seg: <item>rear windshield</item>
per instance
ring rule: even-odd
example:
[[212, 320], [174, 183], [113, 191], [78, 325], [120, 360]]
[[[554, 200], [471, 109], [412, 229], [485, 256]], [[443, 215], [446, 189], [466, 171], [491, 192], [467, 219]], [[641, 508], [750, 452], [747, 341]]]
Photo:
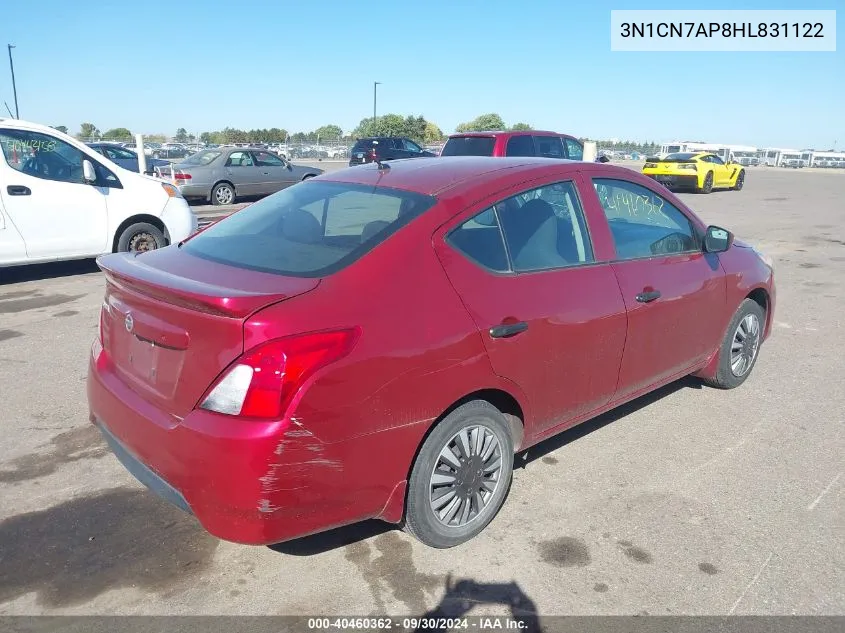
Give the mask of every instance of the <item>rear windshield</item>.
[[365, 140], [357, 140], [353, 147], [353, 150], [368, 149], [374, 146], [379, 144], [378, 140], [372, 139], [367, 139]]
[[441, 156], [493, 156], [495, 137], [465, 136], [463, 137], [452, 137], [448, 139], [441, 152]]
[[201, 151], [186, 158], [182, 163], [188, 165], [207, 165], [220, 156], [223, 152], [207, 150], [205, 151]]
[[666, 156], [663, 160], [668, 162], [683, 161], [691, 160], [693, 158], [698, 155], [695, 153], [673, 153]]
[[182, 247], [187, 252], [198, 257], [241, 268], [298, 277], [321, 277], [337, 271], [349, 265], [435, 203], [435, 197], [395, 189], [316, 180], [299, 183], [253, 204], [202, 231]]

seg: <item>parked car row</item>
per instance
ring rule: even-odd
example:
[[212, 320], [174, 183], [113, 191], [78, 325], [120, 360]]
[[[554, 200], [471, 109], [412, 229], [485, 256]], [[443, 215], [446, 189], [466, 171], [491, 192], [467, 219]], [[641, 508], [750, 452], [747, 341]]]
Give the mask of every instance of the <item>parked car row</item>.
[[583, 144], [573, 136], [555, 132], [530, 130], [532, 131], [500, 131], [460, 133], [451, 135], [439, 152], [423, 148], [413, 140], [403, 137], [368, 137], [357, 140], [351, 151], [349, 163], [350, 166], [395, 159], [408, 158], [463, 156], [516, 157], [543, 157], [576, 160], [583, 160]]

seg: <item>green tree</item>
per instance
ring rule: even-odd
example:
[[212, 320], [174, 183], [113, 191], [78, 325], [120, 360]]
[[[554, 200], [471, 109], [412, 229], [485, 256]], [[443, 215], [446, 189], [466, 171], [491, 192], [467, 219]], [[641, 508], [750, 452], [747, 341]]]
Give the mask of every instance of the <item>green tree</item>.
[[434, 123], [429, 121], [426, 125], [423, 142], [428, 143], [433, 143], [438, 142], [443, 140], [444, 135], [441, 129]]
[[503, 130], [507, 127], [502, 118], [497, 113], [487, 113], [479, 116], [471, 121], [462, 123], [456, 127], [456, 132], [482, 131]]
[[132, 139], [132, 134], [130, 130], [123, 127], [114, 128], [107, 131], [101, 135], [105, 138], [111, 140], [128, 140]]
[[68, 130], [69, 129], [65, 126], [61, 125], [57, 126], [51, 126], [56, 130], [61, 132], [67, 134]]
[[404, 118], [397, 114], [386, 114], [378, 117], [374, 123], [372, 118], [363, 118], [353, 132], [352, 137], [379, 136], [401, 136], [420, 141], [424, 141], [428, 122], [421, 116], [409, 116]]
[[288, 135], [286, 130], [274, 127], [268, 130], [268, 141], [275, 143], [284, 143]]
[[212, 137], [212, 133], [210, 132], [204, 132], [200, 134], [199, 138], [200, 142], [207, 144], [213, 143]]
[[514, 131], [522, 131], [531, 130], [534, 128], [529, 124], [521, 122], [512, 125], [510, 129]]
[[80, 131], [78, 135], [77, 135], [79, 139], [95, 139], [100, 137], [100, 132], [98, 128], [92, 123], [82, 123], [80, 127]]
[[183, 143], [188, 142], [189, 138], [187, 131], [184, 127], [180, 127], [176, 132], [174, 139], [176, 142]]
[[314, 130], [313, 134], [315, 138], [319, 137], [322, 140], [336, 140], [342, 137], [343, 132], [341, 127], [333, 124], [324, 125]]
[[167, 135], [160, 133], [156, 133], [158, 134], [153, 134], [145, 135], [144, 138], [146, 142], [155, 142], [162, 143], [167, 141]]

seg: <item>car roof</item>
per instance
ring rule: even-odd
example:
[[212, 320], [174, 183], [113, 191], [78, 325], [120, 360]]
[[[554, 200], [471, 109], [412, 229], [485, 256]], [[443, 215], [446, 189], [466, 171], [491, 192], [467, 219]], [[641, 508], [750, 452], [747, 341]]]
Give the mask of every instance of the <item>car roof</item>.
[[501, 136], [526, 135], [555, 136], [572, 136], [567, 134], [544, 130], [492, 130], [488, 131], [475, 131], [450, 134], [449, 138], [460, 137], [469, 137], [473, 136], [478, 137]]
[[462, 186], [471, 186], [497, 172], [506, 172], [510, 175], [535, 171], [539, 168], [556, 166], [564, 173], [577, 170], [584, 162], [551, 158], [458, 156], [450, 157], [416, 158], [382, 161], [388, 169], [380, 169], [377, 163], [365, 164], [323, 174], [320, 180], [400, 189], [435, 196], [447, 190]]

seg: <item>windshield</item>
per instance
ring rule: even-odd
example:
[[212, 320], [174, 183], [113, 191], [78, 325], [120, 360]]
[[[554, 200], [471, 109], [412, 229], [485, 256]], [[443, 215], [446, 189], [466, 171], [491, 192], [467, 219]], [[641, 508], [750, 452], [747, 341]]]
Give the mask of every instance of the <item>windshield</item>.
[[207, 151], [201, 151], [185, 159], [181, 164], [186, 165], [207, 165], [209, 164], [222, 154], [223, 152], [206, 150]]
[[469, 136], [461, 136], [459, 137], [452, 137], [448, 139], [441, 152], [440, 156], [492, 156], [495, 142], [495, 137]]
[[240, 268], [300, 277], [320, 277], [344, 268], [365, 254], [409, 221], [431, 207], [437, 201], [431, 196], [388, 188], [319, 181], [306, 181], [288, 188], [251, 205], [202, 231], [183, 245], [185, 251], [199, 257]]

